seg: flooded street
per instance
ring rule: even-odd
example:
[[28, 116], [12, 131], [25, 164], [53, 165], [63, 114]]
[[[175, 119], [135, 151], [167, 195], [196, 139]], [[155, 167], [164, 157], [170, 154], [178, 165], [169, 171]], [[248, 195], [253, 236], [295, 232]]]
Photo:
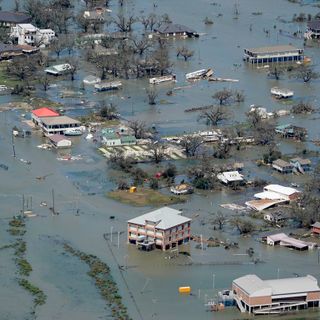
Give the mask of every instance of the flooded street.
[[[11, 135], [12, 127], [21, 125], [23, 110], [0, 111], [0, 163], [9, 166], [8, 171], [0, 169], [0, 246], [11, 243], [14, 239], [6, 232], [9, 220], [20, 212], [22, 205], [22, 195], [32, 198], [33, 210], [38, 216], [26, 220], [26, 233], [24, 237], [27, 244], [26, 257], [33, 269], [29, 278], [47, 294], [47, 302], [38, 308], [38, 319], [51, 320], [82, 320], [111, 319], [110, 309], [102, 299], [92, 280], [87, 274], [89, 269], [79, 260], [66, 254], [63, 248], [64, 241], [81, 251], [95, 255], [108, 264], [132, 319], [139, 320], [247, 319], [251, 317], [235, 308], [227, 308], [222, 312], [211, 313], [206, 311], [205, 303], [210, 299], [216, 299], [219, 291], [231, 287], [232, 280], [247, 274], [256, 274], [263, 279], [302, 276], [310, 274], [320, 280], [319, 251], [313, 250], [300, 252], [280, 247], [269, 247], [257, 240], [263, 235], [259, 231], [248, 237], [240, 237], [235, 230], [228, 228], [222, 231], [214, 230], [211, 224], [203, 224], [213, 212], [221, 211], [227, 216], [242, 214], [221, 208], [219, 204], [234, 203], [243, 204], [258, 191], [249, 188], [241, 192], [231, 191], [196, 192], [188, 197], [188, 202], [171, 206], [182, 210], [184, 216], [193, 217], [192, 233], [239, 244], [239, 248], [226, 250], [222, 246], [197, 250], [195, 241], [178, 248], [191, 254], [169, 259], [170, 254], [159, 251], [143, 252], [127, 244], [127, 220], [149, 211], [151, 207], [135, 207], [119, 203], [106, 197], [107, 192], [116, 188], [105, 159], [97, 150], [97, 145], [80, 137], [73, 138], [72, 155], [81, 155], [81, 159], [72, 161], [58, 161], [61, 151], [38, 149], [44, 140], [39, 131], [26, 139], [14, 138], [17, 157], [13, 157]], [[204, 123], [197, 121], [198, 112], [185, 113], [184, 109], [213, 103], [212, 94], [222, 88], [244, 90], [246, 101], [230, 108], [237, 122], [243, 121], [251, 104], [262, 105], [269, 111], [288, 109], [286, 104], [271, 97], [270, 88], [279, 84], [276, 80], [268, 79], [266, 69], [257, 69], [242, 62], [244, 48], [290, 43], [298, 47], [303, 47], [303, 40], [279, 34], [278, 29], [292, 33], [297, 31], [298, 24], [280, 22], [302, 12], [315, 14], [319, 9], [311, 6], [301, 6], [282, 0], [238, 0], [240, 16], [234, 20], [234, 1], [226, 0], [171, 1], [167, 0], [152, 2], [137, 0], [126, 5], [126, 10], [139, 14], [143, 10], [147, 13], [154, 11], [158, 14], [167, 13], [174, 22], [190, 26], [201, 34], [199, 39], [172, 40], [170, 51], [178, 83], [171, 85], [159, 85], [158, 105], [148, 106], [145, 90], [149, 85], [147, 79], [126, 80], [117, 94], [94, 93], [92, 89], [79, 90], [81, 81], [91, 70], [90, 66], [84, 65], [71, 87], [69, 81], [61, 81], [45, 93], [38, 90], [43, 97], [62, 103], [67, 115], [78, 116], [88, 113], [88, 106], [97, 101], [113, 102], [118, 105], [119, 112], [126, 120], [139, 119], [150, 125], [154, 124], [161, 135], [170, 135], [207, 129]], [[15, 264], [9, 249], [0, 251], [0, 318], [13, 320], [32, 319], [28, 314], [32, 298], [16, 282]], [[319, 113], [310, 115], [288, 116], [278, 119], [279, 124], [291, 123], [308, 128], [308, 141], [299, 143], [280, 142], [281, 152], [291, 154], [304, 149], [319, 150], [310, 140], [320, 138]], [[267, 168], [258, 168], [255, 163], [260, 151], [254, 147], [241, 152], [227, 162], [244, 161], [247, 174], [251, 179], [258, 175], [269, 181], [283, 183], [300, 182], [301, 177], [284, 177], [273, 173]], [[284, 77], [280, 84], [295, 91], [294, 102], [304, 97], [319, 106], [319, 79], [306, 84], [297, 79]], [[237, 83], [221, 83], [201, 81], [189, 85], [185, 80], [185, 73], [212, 66], [217, 77], [239, 79]], [[190, 61], [177, 60], [175, 48], [182, 43], [196, 52]], [[284, 319], [319, 319], [320, 311], [310, 309], [296, 314], [280, 317]], [[311, 58], [316, 70], [320, 71], [320, 49], [305, 47], [305, 54]], [[178, 295], [179, 286], [192, 286], [192, 295]], [[261, 262], [254, 264], [246, 252], [251, 247]], [[62, 97], [63, 89], [79, 92], [74, 98]], [[19, 98], [12, 96], [0, 96], [0, 102], [5, 103]], [[207, 27], [202, 20], [207, 16], [213, 18], [214, 24]], [[52, 205], [52, 190], [54, 190], [56, 216], [49, 209]], [[172, 97], [166, 94], [172, 87], [187, 87], [173, 92]], [[9, 10], [11, 1], [3, 1], [3, 7]], [[118, 5], [112, 2], [110, 9], [117, 11]], [[270, 29], [270, 36], [266, 36], [262, 29]], [[188, 165], [187, 159], [176, 167]], [[306, 24], [302, 24], [298, 27], [303, 32]], [[110, 247], [104, 237], [104, 233], [108, 236]], [[19, 159], [30, 161], [30, 166]], [[36, 179], [47, 174], [44, 180]], [[48, 206], [39, 206], [44, 201]], [[251, 15], [260, 11], [262, 15]], [[121, 271], [117, 265], [125, 266]]]

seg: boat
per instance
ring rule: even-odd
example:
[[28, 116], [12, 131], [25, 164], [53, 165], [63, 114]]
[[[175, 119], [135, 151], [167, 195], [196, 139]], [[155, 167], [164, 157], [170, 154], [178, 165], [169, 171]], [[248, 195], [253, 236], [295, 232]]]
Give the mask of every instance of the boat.
[[64, 133], [65, 136], [79, 136], [83, 134], [82, 130], [78, 128], [69, 128], [65, 130]]
[[176, 81], [176, 75], [169, 75], [167, 76], [163, 76], [151, 78], [149, 79], [149, 83], [152, 84], [159, 84], [163, 82], [172, 82]]
[[181, 195], [193, 193], [193, 189], [190, 185], [183, 183], [181, 184], [176, 186], [172, 186], [170, 189], [171, 192], [176, 195]]
[[120, 89], [122, 86], [122, 85], [121, 81], [114, 81], [112, 82], [102, 82], [94, 85], [94, 88], [99, 92], [105, 91], [116, 90]]
[[186, 74], [186, 79], [189, 80], [193, 80], [206, 79], [210, 78], [213, 74], [213, 70], [210, 68], [208, 69], [202, 69], [189, 73]]
[[273, 87], [270, 91], [272, 95], [279, 99], [285, 99], [290, 98], [294, 95], [294, 91], [285, 88]]

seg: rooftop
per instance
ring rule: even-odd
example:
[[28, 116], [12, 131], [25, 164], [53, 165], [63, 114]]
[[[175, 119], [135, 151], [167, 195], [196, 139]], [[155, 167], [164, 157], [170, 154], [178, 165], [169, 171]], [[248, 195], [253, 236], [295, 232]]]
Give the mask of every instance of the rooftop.
[[35, 32], [38, 30], [36, 27], [29, 23], [21, 23], [23, 24], [18, 24], [19, 27], [28, 31]]
[[44, 107], [42, 108], [36, 109], [32, 111], [32, 114], [38, 117], [55, 117], [59, 116], [59, 113], [58, 113], [53, 110], [46, 107]]
[[290, 162], [297, 162], [301, 165], [309, 165], [311, 164], [311, 160], [309, 159], [299, 158], [301, 157], [298, 157], [290, 159]]
[[217, 175], [217, 177], [219, 180], [231, 182], [237, 181], [241, 181], [243, 180], [243, 176], [237, 171], [227, 171], [229, 172], [224, 172]]
[[281, 199], [274, 199], [276, 200], [268, 199], [261, 199], [257, 200], [253, 200], [245, 202], [245, 203], [248, 207], [257, 211], [261, 211], [278, 204], [285, 202], [285, 200]]
[[298, 249], [308, 248], [309, 245], [313, 243], [307, 242], [290, 237], [283, 233], [278, 233], [280, 234], [269, 235], [268, 238], [275, 242], [279, 242], [280, 241], [282, 246], [294, 247]]
[[307, 27], [313, 30], [320, 30], [320, 19], [316, 19], [314, 20], [313, 20], [309, 22], [308, 23], [307, 25], [309, 26]]
[[155, 29], [156, 32], [163, 33], [163, 34], [170, 33], [185, 33], [183, 32], [190, 33], [196, 33], [196, 31], [186, 26], [179, 24], [167, 23], [169, 24], [164, 24], [160, 26], [161, 27]]
[[24, 13], [20, 12], [2, 11], [0, 11], [0, 21], [3, 22], [14, 23], [16, 24], [23, 23], [31, 21], [31, 17], [28, 15]]
[[183, 216], [181, 216], [181, 211], [167, 207], [163, 207], [159, 209], [158, 209], [137, 217], [132, 219], [128, 221], [128, 223], [141, 225], [145, 225], [146, 221], [150, 221], [154, 223], [156, 223], [156, 227], [159, 229], [165, 230], [187, 222], [191, 222], [191, 219]]
[[271, 184], [264, 187], [265, 192], [266, 191], [269, 191], [278, 193], [290, 196], [291, 195], [296, 193], [300, 193], [300, 191], [294, 188], [289, 187], [285, 187], [277, 184]]
[[285, 294], [290, 294], [311, 292], [320, 291], [318, 284], [317, 279], [310, 275], [303, 277], [288, 278], [267, 280], [262, 280], [257, 275], [250, 274], [234, 280], [233, 283], [239, 287], [247, 293], [250, 297], [269, 296], [273, 296]]
[[21, 52], [22, 54], [22, 49], [16, 46], [2, 43], [0, 43], [0, 53], [9, 52]]
[[64, 140], [71, 141], [68, 139], [63, 135], [58, 134], [54, 134], [54, 135], [49, 136], [49, 139], [53, 142], [57, 143]]
[[294, 51], [301, 50], [303, 49], [299, 49], [291, 45], [277, 45], [273, 46], [269, 46], [253, 48], [245, 49], [245, 50], [249, 51], [254, 54], [281, 53], [289, 52]]
[[315, 222], [315, 223], [311, 225], [311, 227], [320, 228], [320, 222]]
[[274, 165], [276, 165], [280, 167], [292, 167], [292, 165], [288, 162], [281, 159], [278, 159], [274, 161], [271, 163]]
[[75, 124], [80, 124], [80, 121], [73, 119], [67, 116], [52, 116], [50, 117], [44, 117], [41, 119], [44, 124], [47, 125], [58, 125]]

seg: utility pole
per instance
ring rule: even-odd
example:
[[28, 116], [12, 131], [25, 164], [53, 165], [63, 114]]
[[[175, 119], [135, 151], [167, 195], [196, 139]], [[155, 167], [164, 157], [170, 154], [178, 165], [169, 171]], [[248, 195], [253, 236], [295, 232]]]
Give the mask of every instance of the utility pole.
[[112, 242], [113, 230], [113, 226], [111, 226], [110, 240], [110, 242]]
[[120, 231], [118, 231], [118, 239], [117, 244], [119, 250], [120, 242]]
[[54, 189], [52, 189], [52, 213], [55, 214], [56, 213], [55, 210], [55, 200]]
[[13, 157], [16, 158], [15, 146], [14, 141], [14, 136], [12, 131], [12, 143], [13, 153]]

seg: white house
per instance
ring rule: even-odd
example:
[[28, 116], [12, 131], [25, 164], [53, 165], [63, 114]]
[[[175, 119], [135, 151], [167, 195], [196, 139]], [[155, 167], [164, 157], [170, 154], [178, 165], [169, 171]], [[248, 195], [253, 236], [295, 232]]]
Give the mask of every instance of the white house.
[[49, 29], [40, 29], [36, 27], [29, 23], [25, 24], [18, 24], [14, 27], [12, 27], [11, 32], [11, 38], [12, 38], [17, 41], [18, 45], [25, 45], [25, 44], [34, 46], [38, 46], [43, 44], [46, 45], [50, 43], [55, 36], [55, 32], [53, 30]]
[[223, 172], [217, 175], [217, 178], [224, 183], [227, 184], [238, 182], [243, 182], [243, 176], [237, 171], [230, 171], [226, 172]]

